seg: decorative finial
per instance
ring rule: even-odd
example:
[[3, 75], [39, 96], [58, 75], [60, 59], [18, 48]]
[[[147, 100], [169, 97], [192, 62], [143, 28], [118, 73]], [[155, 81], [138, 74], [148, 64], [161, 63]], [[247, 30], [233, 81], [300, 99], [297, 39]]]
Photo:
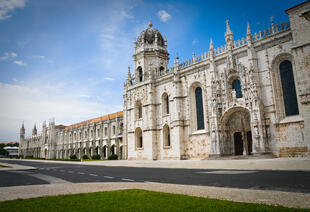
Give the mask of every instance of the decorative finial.
[[247, 34], [251, 34], [251, 31], [249, 22], [247, 22]]
[[213, 42], [211, 37], [210, 40], [210, 50], [213, 49]]
[[150, 20], [148, 24], [149, 28], [152, 28], [153, 25], [151, 21]]
[[270, 19], [271, 24], [275, 23], [274, 22], [274, 16], [271, 16]]
[[130, 66], [128, 66], [128, 77], [131, 77]]
[[179, 59], [178, 52], [176, 55], [176, 59], [178, 60]]
[[231, 32], [229, 24], [229, 19], [226, 19], [226, 33], [228, 34], [232, 33]]

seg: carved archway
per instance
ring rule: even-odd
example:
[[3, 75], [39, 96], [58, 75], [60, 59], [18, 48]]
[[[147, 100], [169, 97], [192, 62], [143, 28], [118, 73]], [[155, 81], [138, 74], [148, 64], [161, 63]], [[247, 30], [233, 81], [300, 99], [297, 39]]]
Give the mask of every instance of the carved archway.
[[234, 107], [227, 110], [223, 115], [221, 119], [222, 134], [221, 138], [220, 150], [221, 148], [221, 154], [234, 155], [246, 155], [251, 154], [252, 148], [251, 149], [252, 143], [252, 138], [248, 135], [251, 135], [251, 119], [249, 110], [243, 107]]

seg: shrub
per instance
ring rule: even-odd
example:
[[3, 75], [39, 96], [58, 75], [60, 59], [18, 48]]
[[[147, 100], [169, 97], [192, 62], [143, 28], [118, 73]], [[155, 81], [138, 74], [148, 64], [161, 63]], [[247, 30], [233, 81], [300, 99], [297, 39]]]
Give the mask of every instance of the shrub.
[[88, 159], [88, 156], [87, 155], [83, 155], [82, 159], [83, 158], [84, 159]]
[[28, 155], [24, 158], [27, 159], [33, 159], [34, 157], [30, 155]]
[[113, 154], [109, 156], [108, 159], [109, 160], [118, 160], [118, 156], [115, 154]]
[[70, 159], [77, 159], [77, 156], [76, 155], [72, 155], [71, 154]]
[[100, 160], [100, 158], [101, 160], [100, 155], [93, 155], [91, 158], [91, 159], [96, 160]]

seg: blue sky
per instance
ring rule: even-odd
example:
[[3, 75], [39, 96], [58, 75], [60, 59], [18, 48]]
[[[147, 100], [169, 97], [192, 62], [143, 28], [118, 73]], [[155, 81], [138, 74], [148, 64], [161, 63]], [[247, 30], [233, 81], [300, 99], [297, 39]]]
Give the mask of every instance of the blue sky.
[[26, 135], [30, 134], [35, 121], [40, 131], [43, 120], [55, 117], [56, 123], [66, 125], [121, 110], [123, 102], [122, 98], [123, 86], [127, 73], [127, 66], [133, 67], [132, 55], [133, 51], [133, 41], [146, 26], [150, 19], [153, 23], [153, 27], [159, 29], [168, 42], [168, 50], [170, 54], [170, 65], [178, 53], [181, 61], [189, 59], [193, 53], [200, 54], [208, 50], [211, 36], [215, 47], [225, 45], [225, 20], [229, 19], [230, 26], [236, 40], [245, 36], [247, 21], [251, 26], [252, 32], [257, 32], [270, 26], [271, 18], [276, 23], [285, 22], [289, 16], [283, 11], [304, 1], [299, 0], [249, 1], [238, 0], [234, 1], [147, 1], [140, 0], [126, 1], [82, 0], [0, 0], [0, 142], [19, 139], [19, 130], [21, 123], [25, 121]]

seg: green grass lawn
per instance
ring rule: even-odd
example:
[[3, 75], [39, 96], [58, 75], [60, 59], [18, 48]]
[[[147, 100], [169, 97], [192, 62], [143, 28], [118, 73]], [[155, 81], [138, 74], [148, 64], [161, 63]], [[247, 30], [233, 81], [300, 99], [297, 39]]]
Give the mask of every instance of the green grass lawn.
[[128, 190], [123, 190], [82, 194], [61, 195], [57, 196], [35, 198], [31, 199], [23, 199], [1, 202], [0, 205], [0, 211], [6, 212], [9, 211], [16, 211], [20, 212], [25, 211], [29, 211], [33, 212], [38, 211], [43, 212], [54, 211], [78, 211], [85, 212], [114, 211], [170, 211], [235, 211], [301, 211], [303, 210], [293, 209], [277, 206], [270, 206], [259, 204], [242, 203], [204, 198], [173, 194], [133, 189]]

